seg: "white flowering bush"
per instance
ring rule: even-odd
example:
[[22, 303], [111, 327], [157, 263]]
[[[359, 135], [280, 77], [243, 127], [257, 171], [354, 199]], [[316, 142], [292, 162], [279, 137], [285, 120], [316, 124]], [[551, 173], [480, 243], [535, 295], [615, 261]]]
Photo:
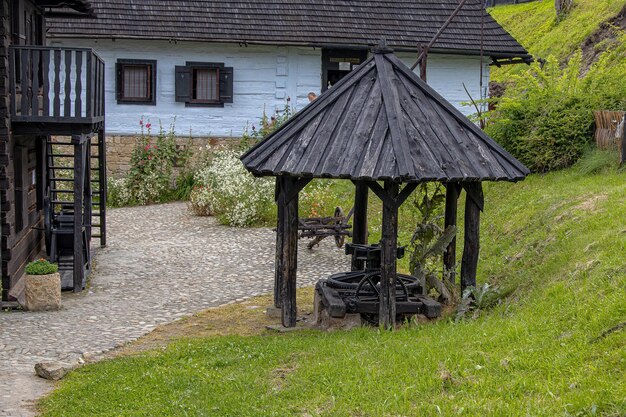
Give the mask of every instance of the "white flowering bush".
[[196, 215], [214, 215], [221, 224], [239, 227], [243, 227], [261, 223], [272, 216], [273, 209], [274, 183], [271, 178], [256, 178], [246, 171], [240, 160], [237, 152], [228, 149], [216, 150], [206, 165], [198, 170], [195, 175], [195, 184], [190, 196], [190, 208]]

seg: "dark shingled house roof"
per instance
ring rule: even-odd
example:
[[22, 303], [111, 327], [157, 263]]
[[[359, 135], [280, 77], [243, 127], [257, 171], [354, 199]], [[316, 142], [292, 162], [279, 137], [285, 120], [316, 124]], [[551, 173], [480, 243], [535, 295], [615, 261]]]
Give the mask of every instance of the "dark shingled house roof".
[[89, 15], [93, 14], [93, 9], [90, 0], [35, 0], [35, 3], [39, 6], [45, 8], [52, 8], [71, 9], [80, 13]]
[[387, 49], [378, 49], [367, 61], [295, 115], [282, 127], [242, 156], [242, 161], [248, 170], [257, 176], [282, 175], [306, 177], [347, 178], [355, 180], [391, 180], [407, 182], [441, 181], [468, 181], [497, 180], [516, 181], [526, 178], [530, 171], [502, 148], [425, 83]]
[[[385, 38], [390, 46], [398, 50], [415, 51], [418, 44], [428, 43], [458, 5], [458, 0], [401, 0], [389, 1], [351, 0], [255, 0], [248, 1], [200, 0], [91, 0], [97, 19], [89, 21], [79, 21], [57, 18], [49, 19], [48, 37], [69, 37], [180, 40], [258, 44], [369, 48], [376, 45], [381, 38]], [[484, 54], [496, 58], [529, 57], [528, 52], [490, 16], [483, 11], [482, 0], [469, 0], [430, 51], [466, 54], [479, 54], [481, 39], [481, 16], [484, 12]]]

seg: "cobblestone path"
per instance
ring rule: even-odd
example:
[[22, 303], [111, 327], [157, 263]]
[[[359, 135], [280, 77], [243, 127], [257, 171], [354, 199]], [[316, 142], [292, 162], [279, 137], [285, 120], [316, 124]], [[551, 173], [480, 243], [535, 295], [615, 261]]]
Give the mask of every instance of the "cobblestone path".
[[[34, 364], [43, 361], [76, 361], [82, 354], [106, 351], [144, 335], [158, 325], [207, 308], [243, 298], [273, 291], [273, 274], [275, 235], [269, 228], [238, 229], [219, 226], [213, 218], [202, 218], [188, 215], [184, 202], [152, 206], [109, 210], [107, 247], [95, 251], [95, 272], [91, 275], [89, 288], [81, 294], [63, 293], [63, 309], [56, 312], [31, 313], [18, 311], [0, 313], [0, 417], [32, 416], [29, 404], [52, 388], [51, 384], [35, 376]], [[300, 241], [299, 254], [298, 286], [310, 285], [328, 274], [349, 269], [348, 260], [341, 249], [336, 248], [332, 239], [326, 239], [313, 252], [306, 248], [306, 240]]]

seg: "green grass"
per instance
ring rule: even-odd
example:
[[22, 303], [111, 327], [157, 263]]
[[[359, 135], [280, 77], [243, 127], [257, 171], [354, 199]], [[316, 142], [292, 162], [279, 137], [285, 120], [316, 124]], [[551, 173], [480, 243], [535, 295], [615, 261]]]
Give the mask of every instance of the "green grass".
[[622, 330], [594, 340], [606, 330], [626, 320], [626, 174], [611, 172], [585, 176], [575, 169], [540, 176], [535, 174], [519, 184], [490, 184], [486, 186], [486, 208], [482, 221], [482, 240], [479, 278], [505, 289], [509, 296], [474, 320], [455, 322], [450, 319], [424, 325], [412, 325], [391, 333], [368, 328], [338, 333], [303, 332], [279, 335], [213, 337], [199, 340], [179, 340], [166, 349], [87, 366], [70, 374], [50, 397], [41, 403], [44, 416], [432, 416], [624, 416], [626, 412], [626, 331]]
[[[534, 56], [546, 58], [550, 55], [555, 55], [561, 62], [581, 46], [582, 42], [597, 29], [601, 23], [608, 20], [617, 14], [626, 4], [626, 0], [575, 0], [575, 6], [566, 18], [559, 22], [556, 18], [554, 2], [547, 0], [516, 5], [498, 6], [490, 10], [490, 14]], [[492, 73], [492, 81], [504, 81], [509, 71], [520, 72], [526, 67], [522, 65], [516, 65], [498, 69], [494, 67]]]

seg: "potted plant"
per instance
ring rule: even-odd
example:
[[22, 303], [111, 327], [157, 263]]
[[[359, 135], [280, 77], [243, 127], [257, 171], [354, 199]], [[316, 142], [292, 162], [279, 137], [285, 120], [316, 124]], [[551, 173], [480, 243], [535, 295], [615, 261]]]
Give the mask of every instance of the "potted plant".
[[42, 258], [28, 264], [25, 269], [24, 305], [22, 306], [29, 311], [35, 311], [56, 310], [60, 308], [61, 304], [61, 280], [57, 265]]

